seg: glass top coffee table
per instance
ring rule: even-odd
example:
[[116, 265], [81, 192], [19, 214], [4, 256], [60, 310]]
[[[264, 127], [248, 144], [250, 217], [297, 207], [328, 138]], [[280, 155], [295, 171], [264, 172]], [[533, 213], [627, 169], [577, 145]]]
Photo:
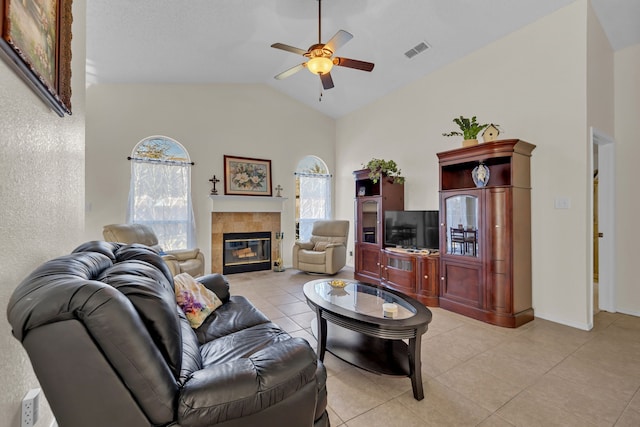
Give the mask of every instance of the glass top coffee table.
[[[345, 361], [363, 369], [380, 374], [411, 377], [414, 399], [422, 400], [424, 396], [421, 375], [421, 337], [425, 333], [432, 318], [432, 312], [417, 300], [395, 291], [379, 288], [352, 280], [319, 279], [304, 284], [304, 294], [308, 303], [316, 311], [316, 321], [311, 325], [318, 342], [317, 353], [319, 360], [324, 360], [325, 349]], [[408, 339], [408, 344], [402, 340]]]

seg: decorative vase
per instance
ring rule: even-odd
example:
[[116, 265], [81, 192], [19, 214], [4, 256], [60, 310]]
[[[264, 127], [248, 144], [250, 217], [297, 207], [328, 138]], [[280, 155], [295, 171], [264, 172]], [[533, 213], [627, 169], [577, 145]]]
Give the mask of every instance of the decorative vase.
[[476, 139], [467, 139], [463, 140], [463, 147], [468, 147], [476, 145], [478, 145], [478, 140]]
[[284, 272], [285, 270], [283, 263], [282, 252], [283, 246], [282, 248], [283, 243], [284, 233], [282, 232], [276, 232], [275, 235], [276, 244], [275, 249], [275, 257], [273, 265], [274, 265], [273, 272]]

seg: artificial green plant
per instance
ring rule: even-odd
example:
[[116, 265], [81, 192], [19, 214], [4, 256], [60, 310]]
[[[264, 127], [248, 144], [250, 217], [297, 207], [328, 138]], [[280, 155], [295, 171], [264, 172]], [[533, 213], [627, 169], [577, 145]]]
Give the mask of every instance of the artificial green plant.
[[452, 122], [456, 123], [459, 127], [462, 132], [454, 131], [447, 133], [441, 134], [448, 137], [453, 136], [463, 136], [464, 140], [476, 139], [480, 131], [490, 125], [488, 124], [481, 124], [477, 123], [477, 119], [475, 115], [471, 119], [461, 116], [458, 118], [454, 118]]
[[398, 167], [395, 161], [391, 160], [387, 161], [383, 159], [372, 158], [366, 165], [363, 165], [364, 168], [369, 169], [369, 177], [373, 183], [377, 183], [381, 176], [385, 176], [393, 179], [393, 182], [400, 184], [405, 182], [405, 178], [401, 176], [401, 171]]

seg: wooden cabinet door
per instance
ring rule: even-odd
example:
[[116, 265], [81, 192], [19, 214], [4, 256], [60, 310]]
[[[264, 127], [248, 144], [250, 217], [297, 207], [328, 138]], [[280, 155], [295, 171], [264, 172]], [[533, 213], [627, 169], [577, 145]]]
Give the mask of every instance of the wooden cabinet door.
[[[461, 307], [471, 307], [477, 309], [483, 309], [485, 305], [484, 278], [484, 272], [482, 260], [484, 243], [484, 237], [482, 232], [483, 210], [483, 189], [469, 189], [465, 190], [441, 192], [441, 216], [440, 289], [441, 303], [448, 300]], [[455, 240], [457, 231], [463, 235], [467, 231], [475, 231], [474, 241], [468, 243], [464, 241], [464, 237], [460, 240]]]
[[398, 254], [391, 254], [384, 251], [382, 258], [382, 267], [381, 272], [383, 284], [391, 287], [401, 292], [415, 294], [416, 286], [416, 279], [417, 267], [416, 258], [410, 255]]
[[419, 267], [419, 279], [417, 293], [420, 300], [424, 302], [427, 306], [439, 306], [439, 281], [440, 283], [439, 266], [440, 260], [438, 256], [430, 256], [426, 257], [421, 257]]
[[449, 191], [441, 193], [441, 210], [440, 252], [448, 256], [457, 256], [478, 259], [482, 256], [482, 234], [479, 228], [482, 220], [482, 196], [484, 191], [480, 189], [470, 189], [462, 191]]
[[440, 290], [441, 302], [446, 299], [464, 306], [479, 308], [484, 308], [484, 292], [483, 269], [481, 263], [475, 263], [462, 260], [458, 260], [453, 257], [446, 257], [441, 263], [441, 269], [440, 273], [441, 277]]
[[379, 246], [364, 243], [364, 244], [356, 244], [356, 269], [354, 273], [354, 278], [367, 283], [378, 284], [380, 279], [380, 260], [381, 254]]
[[512, 189], [503, 187], [488, 188], [485, 195], [486, 217], [485, 222], [487, 231], [486, 258], [486, 268], [487, 272], [486, 283], [487, 301], [489, 310], [499, 314], [513, 314], [512, 277], [511, 271], [512, 265], [512, 215], [511, 211], [512, 201]]
[[381, 202], [379, 197], [368, 197], [356, 199], [356, 218], [355, 241], [358, 243], [366, 243], [375, 244], [381, 247], [381, 243], [382, 233], [380, 225], [381, 217]]

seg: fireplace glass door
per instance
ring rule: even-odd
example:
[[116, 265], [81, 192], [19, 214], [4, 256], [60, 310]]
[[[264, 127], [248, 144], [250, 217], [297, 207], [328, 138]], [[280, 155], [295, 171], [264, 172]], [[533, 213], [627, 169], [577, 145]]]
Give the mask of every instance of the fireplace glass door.
[[223, 274], [228, 274], [252, 271], [267, 270], [271, 268], [271, 232], [252, 232], [250, 233], [225, 233], [223, 236]]

